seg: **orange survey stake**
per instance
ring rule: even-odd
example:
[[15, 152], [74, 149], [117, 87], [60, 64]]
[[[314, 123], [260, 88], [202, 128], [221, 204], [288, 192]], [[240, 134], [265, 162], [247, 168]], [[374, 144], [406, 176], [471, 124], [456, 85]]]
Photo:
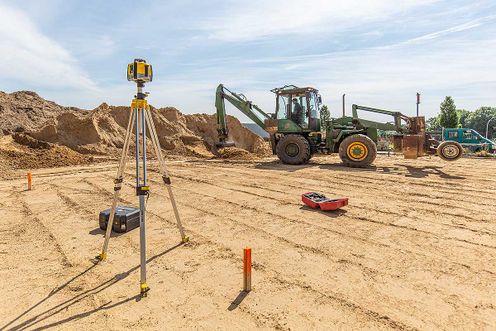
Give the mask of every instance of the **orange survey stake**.
[[28, 190], [31, 190], [32, 188], [32, 176], [31, 172], [28, 172], [27, 174], [28, 186]]
[[251, 290], [251, 269], [252, 265], [251, 248], [246, 247], [248, 248], [244, 248], [244, 260], [243, 258], [244, 264], [244, 268], [243, 272], [244, 276], [244, 288], [243, 288], [245, 292], [250, 292]]

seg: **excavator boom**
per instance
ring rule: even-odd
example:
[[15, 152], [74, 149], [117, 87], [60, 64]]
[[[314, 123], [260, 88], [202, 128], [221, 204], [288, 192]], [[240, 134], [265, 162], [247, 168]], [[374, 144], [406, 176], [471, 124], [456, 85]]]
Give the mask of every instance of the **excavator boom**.
[[223, 147], [234, 146], [233, 142], [228, 142], [228, 131], [227, 118], [225, 106], [225, 99], [234, 106], [264, 130], [266, 130], [264, 120], [272, 117], [263, 111], [256, 105], [247, 99], [243, 94], [239, 94], [231, 91], [221, 84], [219, 84], [216, 91], [216, 101], [215, 101], [217, 120], [217, 128], [219, 140], [216, 147]]
[[386, 130], [394, 130], [398, 132], [403, 132], [402, 121], [406, 122], [407, 126], [411, 126], [410, 125], [411, 118], [407, 116], [402, 114], [401, 112], [385, 110], [383, 109], [375, 108], [353, 104], [352, 107], [352, 115], [354, 119], [359, 119], [358, 115], [357, 110], [361, 110], [376, 113], [383, 114], [392, 116], [394, 119], [394, 127], [388, 123], [383, 123], [385, 124], [375, 122], [360, 120], [360, 122], [373, 126], [373, 124], [380, 124], [375, 126], [379, 129]]

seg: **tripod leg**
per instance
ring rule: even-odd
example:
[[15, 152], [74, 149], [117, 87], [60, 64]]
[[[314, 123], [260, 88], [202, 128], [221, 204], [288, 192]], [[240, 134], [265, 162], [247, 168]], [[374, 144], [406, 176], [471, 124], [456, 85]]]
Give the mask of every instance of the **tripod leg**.
[[145, 222], [146, 210], [145, 195], [139, 196], [140, 214], [140, 293], [142, 296], [146, 296], [146, 294], [150, 289], [147, 283], [146, 278], [146, 241]]
[[[137, 187], [140, 188], [138, 194], [139, 198], [140, 216], [140, 292], [141, 296], [146, 296], [148, 291], [150, 290], [146, 280], [146, 205], [145, 200], [148, 192], [147, 177], [146, 146], [147, 139], [146, 134], [146, 122], [144, 108], [143, 108], [138, 111], [139, 121], [137, 124], [137, 132], [138, 136], [141, 135], [142, 139], [142, 157], [143, 175], [141, 183], [137, 182]], [[139, 178], [139, 174], [137, 172], [137, 178]], [[139, 154], [137, 147], [137, 155]]]
[[148, 107], [145, 111], [145, 116], [148, 123], [148, 130], [159, 162], [163, 180], [166, 186], [172, 206], [177, 224], [181, 237], [182, 242], [186, 242], [190, 240], [185, 234], [183, 226], [181, 221], [171, 185], [171, 182], [160, 147], [160, 145], [151, 113], [150, 112]]
[[97, 257], [98, 260], [103, 261], [107, 260], [107, 253], [110, 236], [118, 201], [123, 180], [123, 175], [125, 168], [128, 153], [130, 142], [132, 125], [134, 121], [135, 115], [135, 111], [131, 109], [125, 138], [122, 152], [119, 166], [116, 177], [114, 180], [114, 192], [113, 201], [105, 234], [105, 238], [103, 247], [101, 253]]

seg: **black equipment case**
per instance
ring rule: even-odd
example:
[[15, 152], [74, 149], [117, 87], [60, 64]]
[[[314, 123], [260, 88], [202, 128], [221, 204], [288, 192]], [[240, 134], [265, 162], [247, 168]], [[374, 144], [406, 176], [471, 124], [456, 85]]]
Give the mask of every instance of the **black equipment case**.
[[[120, 206], [116, 208], [112, 229], [115, 232], [122, 233], [130, 231], [140, 226], [140, 211], [138, 208], [130, 207]], [[99, 225], [101, 230], [106, 230], [110, 214], [111, 209], [107, 209], [100, 212], [99, 217]]]

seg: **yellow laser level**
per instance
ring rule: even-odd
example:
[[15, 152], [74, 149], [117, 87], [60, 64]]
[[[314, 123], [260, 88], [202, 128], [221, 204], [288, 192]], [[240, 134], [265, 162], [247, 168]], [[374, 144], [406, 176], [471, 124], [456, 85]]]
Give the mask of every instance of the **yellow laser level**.
[[141, 82], [142, 83], [147, 82], [151, 82], [153, 78], [152, 64], [147, 64], [145, 60], [141, 59], [135, 59], [132, 63], [128, 64], [127, 73], [127, 81]]

